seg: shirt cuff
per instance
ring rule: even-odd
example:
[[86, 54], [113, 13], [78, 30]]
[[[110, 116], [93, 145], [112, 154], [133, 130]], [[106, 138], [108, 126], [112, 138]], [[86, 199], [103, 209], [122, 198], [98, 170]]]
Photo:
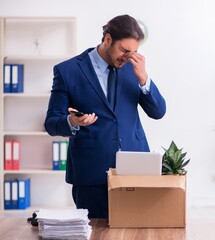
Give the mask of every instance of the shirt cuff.
[[140, 86], [139, 84], [139, 86], [143, 93], [147, 95], [148, 93], [149, 95], [150, 90], [151, 80], [148, 76], [148, 78], [145, 84], [146, 85]]
[[69, 117], [70, 115], [67, 116], [67, 121], [69, 125], [71, 132], [73, 135], [76, 135], [76, 131], [79, 131], [80, 130], [80, 126], [79, 125], [75, 126], [72, 125], [69, 119]]

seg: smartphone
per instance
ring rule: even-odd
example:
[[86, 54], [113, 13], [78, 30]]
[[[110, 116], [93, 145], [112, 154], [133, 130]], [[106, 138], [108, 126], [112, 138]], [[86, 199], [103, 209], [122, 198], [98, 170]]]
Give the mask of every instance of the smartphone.
[[70, 111], [70, 113], [74, 113], [76, 115], [74, 116], [80, 117], [84, 115], [84, 113], [83, 112], [75, 111]]

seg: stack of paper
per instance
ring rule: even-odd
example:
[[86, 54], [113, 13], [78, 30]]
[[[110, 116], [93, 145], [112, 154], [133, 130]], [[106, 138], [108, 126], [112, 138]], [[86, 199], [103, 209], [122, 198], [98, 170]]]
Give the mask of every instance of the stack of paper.
[[54, 210], [40, 209], [37, 215], [39, 231], [39, 236], [43, 239], [48, 239], [81, 240], [89, 240], [92, 230], [89, 224], [88, 213], [88, 209], [74, 209]]

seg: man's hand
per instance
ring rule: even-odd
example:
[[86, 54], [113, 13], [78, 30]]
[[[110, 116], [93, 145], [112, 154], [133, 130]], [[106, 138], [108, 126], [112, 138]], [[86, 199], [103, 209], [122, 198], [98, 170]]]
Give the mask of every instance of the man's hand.
[[98, 118], [95, 114], [96, 113], [88, 114], [84, 114], [84, 115], [79, 117], [77, 116], [73, 113], [70, 112], [73, 111], [77, 111], [77, 110], [72, 108], [68, 108], [68, 110], [70, 114], [69, 119], [72, 126], [85, 126], [93, 124]]
[[145, 68], [145, 57], [140, 54], [136, 52], [128, 52], [127, 54], [126, 52], [127, 61], [131, 63], [133, 66], [134, 72], [139, 81], [140, 86], [146, 85], [145, 84], [148, 78], [148, 75]]

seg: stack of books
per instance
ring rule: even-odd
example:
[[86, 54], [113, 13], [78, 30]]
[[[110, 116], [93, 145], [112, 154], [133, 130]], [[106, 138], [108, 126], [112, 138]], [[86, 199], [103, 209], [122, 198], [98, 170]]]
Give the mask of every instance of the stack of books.
[[37, 215], [38, 224], [39, 230], [39, 236], [43, 239], [56, 239], [61, 240], [59, 239], [78, 240], [89, 240], [92, 230], [91, 226], [89, 224], [88, 213], [88, 209], [70, 209], [56, 210], [44, 209], [40, 209]]

